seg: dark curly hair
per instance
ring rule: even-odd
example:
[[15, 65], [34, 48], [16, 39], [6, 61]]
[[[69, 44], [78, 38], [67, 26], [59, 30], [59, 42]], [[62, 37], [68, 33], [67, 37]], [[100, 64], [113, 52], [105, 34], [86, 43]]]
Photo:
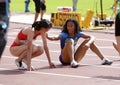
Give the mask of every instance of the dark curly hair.
[[52, 23], [49, 21], [45, 19], [42, 19], [44, 20], [34, 22], [32, 25], [32, 28], [36, 28], [34, 29], [38, 31], [42, 28], [43, 28], [47, 29], [52, 27]]
[[62, 32], [68, 33], [67, 26], [68, 21], [69, 22], [73, 22], [75, 26], [75, 34], [76, 34], [82, 31], [79, 24], [75, 19], [71, 18], [67, 20], [64, 25], [63, 28]]

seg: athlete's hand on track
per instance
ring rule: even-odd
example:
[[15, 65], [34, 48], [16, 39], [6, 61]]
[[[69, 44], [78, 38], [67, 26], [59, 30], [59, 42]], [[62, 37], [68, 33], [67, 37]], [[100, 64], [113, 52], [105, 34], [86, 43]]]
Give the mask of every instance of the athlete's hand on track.
[[54, 63], [51, 62], [50, 64], [50, 68], [56, 68], [56, 65], [55, 67]]

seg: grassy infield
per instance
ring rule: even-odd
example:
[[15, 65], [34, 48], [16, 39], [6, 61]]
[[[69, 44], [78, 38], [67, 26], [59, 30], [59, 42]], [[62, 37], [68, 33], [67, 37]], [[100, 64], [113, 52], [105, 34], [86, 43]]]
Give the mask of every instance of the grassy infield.
[[[93, 12], [96, 12], [96, 1], [97, 3], [97, 11], [100, 12], [100, 0], [78, 0], [78, 3], [77, 8], [78, 8], [77, 12], [81, 12], [82, 16], [83, 16], [85, 15], [87, 10], [90, 9], [95, 11]], [[60, 6], [72, 6], [72, 0], [46, 0], [47, 12], [45, 13], [49, 13], [49, 14], [53, 12], [57, 12], [57, 7]], [[10, 9], [12, 12], [24, 12], [25, 8], [25, 4], [24, 3], [25, 0], [11, 0]], [[113, 5], [114, 1], [115, 0], [103, 0], [103, 10], [105, 14], [106, 12], [107, 16], [112, 16], [110, 15], [114, 12], [111, 10], [110, 11], [110, 7]], [[33, 0], [31, 0], [29, 7], [30, 7], [30, 11], [33, 13], [35, 12], [34, 9], [34, 5]], [[96, 13], [94, 13], [95, 16]]]

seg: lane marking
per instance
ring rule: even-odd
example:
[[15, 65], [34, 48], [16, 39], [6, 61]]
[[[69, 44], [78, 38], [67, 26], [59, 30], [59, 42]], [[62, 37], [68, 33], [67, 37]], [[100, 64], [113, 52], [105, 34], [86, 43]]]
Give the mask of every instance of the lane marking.
[[116, 40], [105, 39], [101, 39], [97, 38], [96, 40], [101, 41], [113, 42]]
[[[84, 65], [84, 66], [91, 66], [91, 67], [100, 67], [100, 68], [115, 68], [115, 69], [120, 69], [120, 67], [117, 67], [116, 65], [120, 65], [120, 64], [110, 65], [109, 67], [108, 65], [100, 65], [100, 64], [93, 65], [93, 64], [81, 64], [79, 63], [81, 66]], [[47, 62], [48, 63], [48, 60], [42, 59], [42, 60], [41, 59], [37, 59], [37, 58], [36, 59], [32, 59], [33, 62], [45, 62], [46, 63]], [[3, 56], [4, 58], [16, 59], [16, 57], [13, 57], [12, 56], [10, 57], [10, 56]], [[54, 62], [55, 64], [60, 64], [59, 60], [57, 61], [56, 60], [52, 60], [52, 62]], [[114, 66], [114, 67], [113, 67]], [[115, 66], [116, 66], [116, 67]]]
[[[110, 40], [110, 39], [96, 39], [98, 41], [114, 42], [115, 40]], [[12, 37], [12, 36], [8, 36], [9, 39], [15, 39], [15, 37]], [[15, 35], [18, 35], [15, 33], [12, 34], [12, 33], [10, 35], [14, 35], [15, 34]], [[51, 41], [51, 42], [54, 42], [54, 41]], [[8, 34], [9, 35], [9, 34]]]
[[[112, 46], [97, 46], [98, 48], [103, 49], [110, 49], [110, 50], [115, 48]], [[58, 42], [52, 41], [54, 42], [48, 42], [48, 44], [58, 45], [56, 46], [60, 47], [59, 46], [57, 46], [61, 44]], [[42, 43], [42, 41], [41, 40], [37, 40], [34, 42], [32, 42], [38, 45], [38, 43]], [[9, 45], [5, 46], [9, 48], [10, 46]], [[77, 48], [79, 45], [76, 45]]]
[[63, 77], [74, 78], [87, 79], [95, 79], [93, 80], [97, 79], [96, 80], [109, 81], [109, 80], [112, 81], [116, 82], [120, 82], [120, 80], [112, 79], [99, 78], [95, 77], [83, 76], [74, 75], [66, 74], [53, 73], [43, 72], [37, 72], [33, 71], [29, 72], [28, 70], [29, 73], [40, 74], [45, 75], [56, 76]]
[[[17, 32], [19, 32], [21, 29], [11, 29], [14, 30], [14, 31], [11, 32], [10, 33], [8, 32], [8, 34], [7, 35], [14, 35], [14, 34], [17, 35]], [[98, 41], [108, 41], [109, 42], [110, 41], [110, 42], [113, 42], [115, 39], [114, 40], [111, 40], [107, 38], [107, 39], [100, 39], [100, 38], [96, 38], [96, 40], [98, 40]], [[51, 34], [51, 32], [55, 32], [56, 33], [56, 30], [50, 30], [48, 33], [50, 33], [49, 35], [56, 35], [56, 34]], [[60, 33], [61, 31], [59, 31], [57, 30], [57, 34]], [[16, 31], [18, 31], [16, 32]], [[9, 36], [8, 36], [9, 37]]]
[[[98, 46], [98, 48], [100, 48], [100, 49], [114, 49], [114, 47], [113, 46]], [[96, 39], [98, 41], [114, 42], [114, 40], [109, 40], [109, 39]], [[60, 43], [56, 41], [50, 41], [50, 42], [48, 42], [49, 44], [56, 44], [56, 45], [60, 45]], [[42, 40], [35, 40], [34, 43], [42, 43]], [[10, 36], [8, 36], [9, 39], [13, 39], [14, 41], [15, 37], [10, 37]], [[16, 32], [11, 33], [10, 35], [13, 35], [16, 34]], [[77, 47], [80, 46], [77, 44]], [[8, 34], [9, 35], [9, 34]]]
[[[58, 53], [62, 52], [59, 50], [48, 50], [51, 52]], [[119, 55], [117, 56], [104, 55], [104, 56], [111, 57], [118, 57], [119, 59]], [[92, 56], [98, 56], [95, 54], [88, 54], [88, 53], [85, 55]], [[105, 46], [101, 47], [101, 48], [105, 48], [108, 49], [106, 48], [110, 49], [110, 47], [103, 47]], [[6, 45], [6, 48], [10, 48], [10, 46], [8, 45]], [[111, 49], [115, 49], [113, 48], [111, 47]]]
[[[111, 81], [116, 82], [120, 82], [119, 80], [115, 79], [110, 79], [100, 78], [87, 76], [82, 76], [74, 75], [66, 74], [56, 73], [48, 72], [44, 72], [38, 71], [40, 72], [36, 71], [26, 71], [26, 73], [31, 73], [29, 74], [33, 73], [31, 74], [37, 74], [38, 76], [38, 74], [42, 75], [53, 76], [63, 77], [72, 78], [85, 79], [91, 79], [92, 82], [94, 78], [94, 80], [108, 81], [110, 80]], [[13, 70], [13, 69], [0, 68], [0, 70]], [[14, 71], [19, 71], [21, 70], [16, 70], [14, 69]]]

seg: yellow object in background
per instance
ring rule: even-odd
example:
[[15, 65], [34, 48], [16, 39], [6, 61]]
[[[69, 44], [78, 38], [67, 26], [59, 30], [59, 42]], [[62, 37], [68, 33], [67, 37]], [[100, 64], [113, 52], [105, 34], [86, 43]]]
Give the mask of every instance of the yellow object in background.
[[95, 11], [89, 10], [88, 10], [83, 22], [83, 28], [89, 29], [90, 27], [90, 23], [92, 19], [94, 12]]
[[56, 13], [52, 13], [51, 16], [51, 21], [53, 22], [54, 26], [63, 26], [65, 24], [66, 20], [70, 19], [71, 18], [76, 19], [79, 23], [79, 24], [82, 29], [82, 22], [81, 17], [81, 13], [73, 12], [58, 12]]
[[[100, 20], [102, 20], [101, 13], [98, 13], [97, 15]], [[107, 15], [104, 13], [103, 14], [103, 20], [106, 20]]]

